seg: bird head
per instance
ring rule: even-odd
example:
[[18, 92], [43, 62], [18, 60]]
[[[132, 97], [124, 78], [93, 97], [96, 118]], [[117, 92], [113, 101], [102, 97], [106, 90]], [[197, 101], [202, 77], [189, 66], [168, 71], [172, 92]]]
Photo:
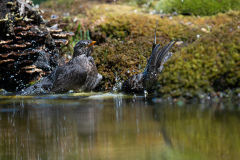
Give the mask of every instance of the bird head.
[[74, 49], [73, 58], [80, 55], [85, 54], [87, 57], [91, 55], [91, 53], [93, 50], [92, 46], [96, 43], [96, 41], [86, 40], [80, 40], [82, 41], [78, 41], [76, 45], [75, 44]]

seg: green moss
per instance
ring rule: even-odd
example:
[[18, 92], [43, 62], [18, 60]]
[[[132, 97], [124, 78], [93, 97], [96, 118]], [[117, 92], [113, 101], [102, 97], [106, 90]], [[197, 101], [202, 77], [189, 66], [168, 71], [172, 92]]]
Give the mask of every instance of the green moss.
[[95, 46], [93, 56], [98, 69], [98, 72], [103, 75], [103, 79], [98, 87], [99, 88], [105, 90], [110, 89], [114, 86], [116, 82], [119, 82], [125, 80], [131, 76], [135, 74], [141, 73], [145, 67], [146, 63], [146, 59], [147, 55], [149, 55], [151, 47], [149, 47], [149, 42], [138, 40], [128, 40], [126, 39], [125, 41], [113, 40], [110, 41], [105, 43], [100, 46]]
[[166, 39], [180, 39], [185, 40], [189, 42], [192, 42], [197, 39], [196, 34], [200, 34], [202, 35], [207, 34], [204, 32], [200, 30], [202, 29], [196, 26], [189, 26], [178, 22], [178, 20], [172, 19], [172, 20], [167, 17], [161, 19], [161, 20], [156, 16], [136, 14], [125, 14], [123, 15], [116, 15], [105, 18], [105, 21], [95, 26], [92, 30], [92, 35], [99, 38], [100, 39], [105, 39], [106, 37], [117, 38], [124, 38], [129, 36], [132, 37], [138, 37], [142, 36], [147, 37], [153, 37], [154, 30], [156, 25], [156, 22], [159, 21], [158, 26], [157, 32], [157, 36], [161, 36], [165, 38]]
[[226, 12], [230, 10], [240, 10], [240, 1], [232, 0], [162, 0], [158, 2], [158, 3], [155, 7], [155, 9], [159, 10], [163, 10], [164, 12], [171, 13], [176, 11], [181, 14], [188, 15], [213, 15], [218, 13], [222, 13]]
[[167, 62], [158, 82], [161, 86], [158, 91], [163, 94], [169, 94], [169, 92], [172, 96], [187, 95], [194, 96], [204, 92], [223, 91], [227, 89], [233, 89], [239, 87], [240, 85], [240, 43], [239, 39], [240, 35], [239, 23], [240, 13], [233, 20], [213, 31], [208, 35], [203, 36], [192, 44], [182, 50], [174, 55], [172, 59]]

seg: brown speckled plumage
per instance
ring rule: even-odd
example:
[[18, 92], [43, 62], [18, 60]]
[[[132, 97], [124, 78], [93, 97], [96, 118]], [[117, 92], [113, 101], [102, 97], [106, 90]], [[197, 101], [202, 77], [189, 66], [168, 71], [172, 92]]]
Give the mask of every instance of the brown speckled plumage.
[[56, 68], [52, 73], [36, 84], [29, 87], [24, 90], [23, 90], [21, 94], [25, 95], [51, 92], [60, 93], [66, 92], [70, 90], [74, 90], [89, 91], [95, 88], [102, 78], [102, 75], [98, 73], [93, 57], [91, 55], [92, 49], [93, 51], [91, 44], [94, 43], [89, 40], [81, 40], [76, 44], [74, 48], [74, 52], [72, 60], [67, 63]]

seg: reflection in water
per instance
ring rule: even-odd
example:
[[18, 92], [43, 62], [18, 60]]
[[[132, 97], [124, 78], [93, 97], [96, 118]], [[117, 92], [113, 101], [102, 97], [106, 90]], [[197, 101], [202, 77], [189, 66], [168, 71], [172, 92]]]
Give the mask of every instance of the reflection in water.
[[182, 105], [168, 104], [154, 100], [149, 98], [133, 96], [133, 98], [125, 98], [121, 95], [114, 95], [113, 97], [107, 98], [93, 96], [89, 98], [76, 97], [72, 98], [60, 97], [27, 99], [1, 100], [0, 105], [0, 159], [237, 159], [240, 155], [238, 152], [240, 149], [239, 106], [218, 104], [190, 104]]

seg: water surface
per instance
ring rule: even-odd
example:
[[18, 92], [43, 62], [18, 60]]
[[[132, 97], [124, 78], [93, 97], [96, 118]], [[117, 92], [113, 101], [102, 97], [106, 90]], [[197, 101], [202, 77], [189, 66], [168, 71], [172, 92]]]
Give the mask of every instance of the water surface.
[[138, 160], [145, 159], [161, 160], [184, 159], [238, 159], [240, 156], [240, 106], [229, 103], [198, 103], [186, 104], [180, 101], [175, 103], [165, 102], [158, 98], [154, 98], [141, 96], [125, 96], [121, 94], [112, 94], [111, 93], [98, 95], [79, 94], [65, 95], [49, 95], [30, 97], [0, 97], [0, 159], [96, 159], [111, 160], [134, 159]]

